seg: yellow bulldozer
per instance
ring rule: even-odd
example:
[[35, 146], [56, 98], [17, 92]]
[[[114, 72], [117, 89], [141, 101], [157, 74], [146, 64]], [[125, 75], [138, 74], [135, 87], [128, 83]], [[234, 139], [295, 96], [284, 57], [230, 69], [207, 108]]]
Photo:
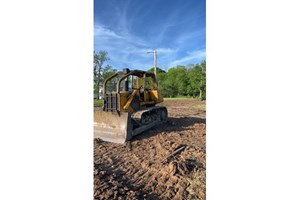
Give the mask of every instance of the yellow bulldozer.
[[134, 70], [130, 71], [127, 67], [121, 71], [117, 72], [105, 80], [103, 84], [103, 94], [104, 104], [102, 109], [94, 109], [94, 138], [99, 138], [105, 141], [119, 143], [123, 143], [129, 140], [134, 136], [139, 134], [159, 124], [167, 122], [168, 116], [167, 108], [163, 106], [155, 106], [159, 103], [164, 101], [158, 89], [158, 85], [155, 74], [150, 72], [139, 70]]

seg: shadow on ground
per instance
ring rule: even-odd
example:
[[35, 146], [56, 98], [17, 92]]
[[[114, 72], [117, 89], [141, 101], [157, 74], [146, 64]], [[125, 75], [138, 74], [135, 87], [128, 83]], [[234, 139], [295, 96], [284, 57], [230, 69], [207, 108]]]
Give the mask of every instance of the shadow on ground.
[[196, 124], [206, 124], [206, 119], [201, 118], [197, 117], [182, 117], [178, 118], [170, 117], [169, 116], [168, 121], [166, 124], [162, 124], [154, 127], [149, 130], [142, 133], [134, 137], [133, 137], [132, 141], [140, 140], [143, 139], [155, 136], [158, 134], [161, 134], [162, 132], [167, 133], [177, 132], [189, 130], [193, 129], [192, 126]]

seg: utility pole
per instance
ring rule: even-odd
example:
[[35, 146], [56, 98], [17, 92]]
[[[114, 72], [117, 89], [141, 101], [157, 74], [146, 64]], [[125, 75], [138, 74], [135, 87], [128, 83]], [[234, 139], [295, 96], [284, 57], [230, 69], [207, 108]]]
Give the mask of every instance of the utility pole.
[[156, 77], [157, 62], [157, 52], [155, 48], [154, 51], [150, 51], [146, 53], [153, 53], [154, 55], [154, 73]]
[[157, 52], [155, 48], [154, 53], [154, 73], [156, 77], [157, 62]]

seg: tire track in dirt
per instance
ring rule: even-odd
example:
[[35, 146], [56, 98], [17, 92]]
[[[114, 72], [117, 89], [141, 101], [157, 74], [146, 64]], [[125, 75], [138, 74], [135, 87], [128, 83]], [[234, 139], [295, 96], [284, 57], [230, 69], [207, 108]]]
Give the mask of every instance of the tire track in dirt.
[[[169, 119], [167, 123], [154, 128], [142, 134], [135, 137], [130, 141], [125, 144], [115, 144], [102, 141], [98, 139], [94, 139], [94, 199], [192, 199], [205, 199], [206, 161], [206, 156], [205, 111], [200, 109], [201, 103], [196, 100], [180, 100], [170, 101], [170, 100], [163, 103], [168, 109], [169, 113]], [[187, 146], [179, 153], [173, 156], [165, 163], [165, 159], [183, 144]]]

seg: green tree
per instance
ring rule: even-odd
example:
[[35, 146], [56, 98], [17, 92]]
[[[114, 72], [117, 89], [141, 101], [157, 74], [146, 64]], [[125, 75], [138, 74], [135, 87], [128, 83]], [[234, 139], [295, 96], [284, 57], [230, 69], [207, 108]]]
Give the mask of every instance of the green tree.
[[[158, 87], [161, 92], [162, 90], [163, 87], [164, 89], [164, 85], [163, 81], [165, 80], [166, 73], [167, 72], [162, 69], [158, 67], [156, 69], [157, 75], [156, 73], [156, 78], [158, 82]], [[154, 73], [154, 67], [153, 67], [149, 69], [148, 72], [150, 72]]]
[[179, 96], [183, 96], [187, 95], [187, 89], [188, 83], [187, 70], [185, 66], [176, 66], [178, 67], [170, 68], [164, 77], [163, 75], [162, 77], [163, 81], [160, 80], [160, 85], [161, 85], [160, 89], [162, 90], [162, 94], [165, 96], [172, 97]]
[[202, 74], [200, 84], [200, 99], [202, 100], [206, 99], [206, 61], [204, 60], [201, 64], [202, 73], [200, 74]]
[[188, 94], [194, 97], [197, 96], [202, 100], [206, 99], [206, 61], [204, 61], [200, 63], [202, 64], [198, 64], [188, 70], [188, 75], [189, 83], [187, 88]]
[[99, 51], [98, 53], [94, 51], [94, 92], [95, 94], [99, 94], [99, 90], [100, 84], [102, 79], [103, 67], [104, 62], [109, 60], [108, 53], [105, 51]]
[[[156, 70], [157, 74], [161, 73], [165, 73], [167, 72], [161, 69], [162, 68], [157, 67]], [[148, 72], [150, 72], [154, 73], [154, 67], [153, 67], [149, 69]]]
[[103, 68], [102, 77], [101, 82], [102, 82], [107, 78], [111, 76], [117, 72], [117, 70], [112, 68], [112, 66], [108, 65], [107, 66]]
[[186, 96], [187, 94], [188, 79], [187, 72], [187, 68], [184, 66], [177, 66], [175, 69], [176, 74], [175, 81], [178, 88], [178, 92], [177, 96]]

